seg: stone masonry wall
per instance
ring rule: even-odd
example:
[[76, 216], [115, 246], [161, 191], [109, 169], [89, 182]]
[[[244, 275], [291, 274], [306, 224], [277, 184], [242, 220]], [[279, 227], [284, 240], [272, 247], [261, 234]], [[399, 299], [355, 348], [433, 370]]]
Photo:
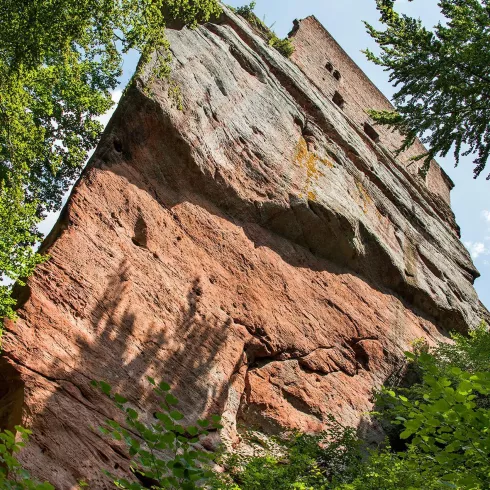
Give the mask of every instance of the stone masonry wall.
[[[365, 110], [371, 109], [382, 110], [393, 110], [391, 103], [369, 79], [314, 16], [296, 22], [291, 35], [295, 50], [292, 57], [293, 61], [301, 68], [311, 81], [328, 97], [332, 100], [337, 92], [342, 97], [337, 99], [343, 105], [342, 110], [356, 128], [363, 132], [366, 122], [379, 136], [379, 144], [383, 145], [392, 154], [401, 146], [402, 138], [400, 134], [381, 126], [375, 126]], [[448, 205], [450, 202], [450, 191], [454, 186], [451, 180], [434, 160], [427, 178], [427, 186], [433, 192], [439, 195]], [[425, 153], [425, 148], [418, 140], [417, 143], [400, 156], [399, 161], [403, 162], [410, 170], [412, 174], [416, 174], [420, 162], [412, 162], [409, 158]]]

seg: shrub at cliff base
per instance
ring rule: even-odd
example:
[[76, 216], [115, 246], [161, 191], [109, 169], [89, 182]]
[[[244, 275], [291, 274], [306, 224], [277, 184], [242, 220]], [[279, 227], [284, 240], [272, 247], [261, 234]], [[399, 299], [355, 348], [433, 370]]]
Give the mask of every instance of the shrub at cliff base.
[[219, 478], [214, 488], [239, 490], [322, 489], [353, 490], [398, 490], [438, 489], [485, 490], [490, 488], [490, 336], [487, 325], [483, 324], [467, 337], [458, 334], [453, 337], [454, 344], [441, 344], [430, 354], [423, 348], [414, 353], [407, 353], [411, 370], [418, 374], [418, 381], [409, 388], [386, 387], [378, 395], [378, 417], [382, 422], [395, 425], [398, 437], [405, 442], [405, 451], [394, 451], [389, 446], [372, 451], [362, 450], [362, 444], [351, 429], [329, 431], [319, 436], [295, 436], [283, 443], [285, 450], [282, 456], [241, 457], [231, 456], [225, 463], [229, 472]]
[[[134, 480], [120, 479], [106, 472], [116, 487], [137, 490], [152, 488], [235, 490], [442, 490], [446, 489], [473, 490], [489, 490], [490, 484], [490, 334], [486, 325], [482, 325], [468, 336], [454, 335], [454, 344], [441, 344], [430, 353], [421, 343], [414, 353], [407, 353], [411, 370], [417, 374], [416, 382], [408, 388], [386, 387], [378, 395], [378, 418], [397, 427], [396, 436], [405, 443], [405, 450], [395, 451], [388, 446], [369, 451], [352, 428], [344, 428], [331, 418], [326, 432], [316, 435], [294, 434], [277, 439], [274, 451], [264, 450], [260, 456], [223, 455], [206, 452], [199, 443], [210, 431], [220, 429], [219, 417], [199, 421], [194, 425], [182, 425], [184, 415], [176, 409], [178, 401], [170, 392], [170, 385], [149, 380], [160, 400], [157, 411], [146, 417], [151, 423], [145, 423], [124, 397], [111, 392], [111, 387], [105, 382], [93, 383], [114, 401], [124, 414], [124, 424], [111, 420], [101, 429], [103, 433], [127, 444]], [[29, 432], [17, 427], [23, 441], [16, 444], [14, 434], [7, 432], [0, 435], [0, 489], [53, 489], [49, 483], [35, 483], [14, 457], [27, 439]], [[216, 462], [226, 471], [217, 473], [212, 472]]]

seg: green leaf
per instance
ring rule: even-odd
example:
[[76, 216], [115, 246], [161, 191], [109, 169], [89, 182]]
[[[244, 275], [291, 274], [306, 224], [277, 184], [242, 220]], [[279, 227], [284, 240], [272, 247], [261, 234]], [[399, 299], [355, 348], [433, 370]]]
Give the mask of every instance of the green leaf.
[[126, 412], [129, 418], [135, 420], [138, 418], [138, 413], [133, 409], [129, 407], [127, 407], [126, 410]]
[[187, 427], [187, 432], [192, 436], [196, 436], [199, 432], [198, 428], [194, 426], [191, 426]]
[[169, 384], [164, 382], [162, 382], [157, 386], [163, 391], [170, 391], [171, 388]]
[[400, 438], [403, 440], [408, 439], [411, 435], [412, 437], [413, 431], [407, 429], [400, 434]]
[[98, 382], [98, 386], [100, 389], [104, 394], [109, 395], [111, 391], [111, 386], [107, 383], [103, 381]]
[[170, 393], [165, 396], [165, 398], [166, 402], [170, 405], [177, 405], [179, 402], [177, 398], [171, 394]]
[[471, 382], [469, 381], [462, 381], [458, 386], [457, 391], [461, 394], [467, 394], [471, 393], [473, 386]]
[[174, 410], [169, 413], [169, 414], [171, 418], [178, 421], [183, 419], [184, 417], [184, 415], [178, 411], [176, 410]]
[[118, 403], [123, 404], [127, 403], [128, 400], [122, 396], [118, 394], [115, 394], [114, 397], [115, 402]]

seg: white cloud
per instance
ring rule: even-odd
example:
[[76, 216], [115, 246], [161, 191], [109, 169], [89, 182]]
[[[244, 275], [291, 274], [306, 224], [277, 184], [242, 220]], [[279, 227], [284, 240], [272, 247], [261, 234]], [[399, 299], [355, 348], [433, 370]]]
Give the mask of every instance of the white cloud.
[[475, 259], [482, 255], [486, 255], [490, 253], [490, 250], [486, 248], [485, 244], [481, 242], [475, 242], [466, 241], [464, 244], [470, 253], [472, 258]]
[[483, 218], [489, 223], [490, 223], [490, 210], [483, 210], [482, 213]]

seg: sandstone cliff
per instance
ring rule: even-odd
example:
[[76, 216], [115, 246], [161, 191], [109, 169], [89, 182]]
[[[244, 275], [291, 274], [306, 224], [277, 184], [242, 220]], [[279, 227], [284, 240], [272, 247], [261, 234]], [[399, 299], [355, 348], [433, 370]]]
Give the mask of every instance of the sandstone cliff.
[[285, 427], [318, 431], [330, 412], [348, 424], [358, 424], [362, 414], [370, 408], [370, 395], [398, 366], [411, 341], [423, 336], [434, 342], [452, 329], [465, 330], [487, 315], [471, 285], [478, 274], [461, 242], [449, 203], [450, 181], [435, 163], [427, 182], [420, 179], [406, 157], [393, 158], [398, 136], [370, 126], [365, 108], [389, 104], [313, 17], [297, 23], [292, 34], [297, 50], [290, 61], [268, 46], [242, 19], [227, 11], [220, 22], [193, 30], [169, 31], [173, 56], [171, 80], [139, 81], [122, 99], [97, 150], [72, 195], [59, 222], [42, 247], [51, 256], [19, 294], [19, 321], [6, 325], [2, 369], [0, 422], [3, 428], [22, 422], [35, 430], [31, 443], [21, 458], [36, 477], [49, 479], [59, 489], [71, 489], [82, 477], [94, 488], [109, 488], [99, 468], [128, 472], [128, 455], [93, 429], [114, 413], [109, 403], [88, 385], [92, 379], [105, 379], [145, 412], [151, 405], [145, 376], [171, 381], [190, 419], [206, 413], [224, 413], [227, 437], [236, 442], [240, 424], [273, 433]]

